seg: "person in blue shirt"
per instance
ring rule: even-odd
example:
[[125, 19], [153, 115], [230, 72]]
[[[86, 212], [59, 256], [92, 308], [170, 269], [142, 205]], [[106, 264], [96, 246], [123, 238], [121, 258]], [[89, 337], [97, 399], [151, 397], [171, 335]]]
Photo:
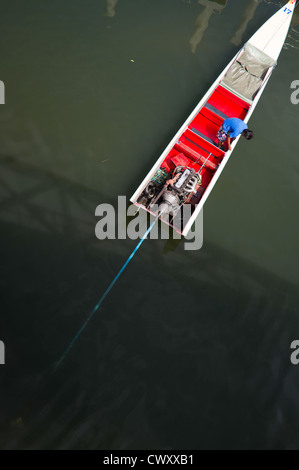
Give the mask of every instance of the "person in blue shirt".
[[219, 142], [218, 146], [222, 149], [227, 138], [228, 146], [228, 150], [232, 151], [231, 150], [231, 142], [241, 134], [245, 138], [250, 141], [254, 136], [253, 131], [249, 130], [246, 123], [240, 119], [236, 118], [229, 118], [224, 121], [217, 134], [217, 137]]

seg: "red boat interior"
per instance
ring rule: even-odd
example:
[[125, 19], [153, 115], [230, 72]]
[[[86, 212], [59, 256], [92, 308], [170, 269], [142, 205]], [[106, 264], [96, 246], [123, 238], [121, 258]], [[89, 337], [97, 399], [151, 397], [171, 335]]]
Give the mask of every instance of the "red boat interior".
[[176, 167], [181, 165], [193, 168], [198, 172], [201, 168], [202, 184], [203, 191], [206, 189], [219, 165], [224, 157], [226, 149], [222, 150], [218, 147], [217, 133], [225, 119], [235, 117], [244, 119], [250, 108], [250, 105], [220, 85], [219, 85], [210, 97], [208, 101], [196, 116], [168, 154], [161, 167], [171, 172]]

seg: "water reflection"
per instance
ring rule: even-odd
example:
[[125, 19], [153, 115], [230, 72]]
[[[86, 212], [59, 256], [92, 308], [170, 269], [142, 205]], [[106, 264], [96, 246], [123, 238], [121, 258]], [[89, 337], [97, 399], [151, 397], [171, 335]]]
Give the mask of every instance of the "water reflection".
[[[29, 341], [33, 351], [39, 351], [40, 360], [32, 353], [33, 363], [29, 371], [20, 367], [15, 375], [6, 376], [2, 395], [4, 424], [1, 448], [82, 448], [99, 449], [155, 447], [160, 448], [198, 447], [207, 448], [272, 448], [296, 445], [296, 423], [291, 419], [297, 399], [298, 375], [289, 360], [289, 346], [298, 328], [298, 295], [296, 287], [210, 243], [200, 253], [187, 259], [184, 252], [176, 255], [175, 269], [165, 266], [157, 249], [151, 250], [143, 274], [147, 289], [128, 291], [132, 282], [138, 286], [143, 280], [128, 277], [106, 310], [89, 329], [85, 340], [73, 352], [63, 371], [58, 372], [34, 402], [23, 428], [15, 428], [7, 424], [32, 397], [45, 364], [55, 357], [72, 329], [91, 301], [85, 297], [85, 287], [93, 281], [90, 295], [94, 298], [104, 277], [103, 270], [94, 271], [102, 262], [102, 252], [92, 251], [82, 257], [82, 245], [67, 251], [63, 238], [46, 240], [48, 248], [44, 251], [42, 245], [27, 244], [28, 254], [41, 259], [46, 267], [36, 274], [34, 269], [27, 274], [26, 284], [31, 281], [36, 291], [37, 300], [30, 298], [21, 283], [21, 296], [15, 295], [13, 312], [4, 312], [3, 316], [20, 322], [24, 299], [31, 302], [25, 319], [30, 327], [14, 345], [17, 364], [26, 365], [24, 354]], [[54, 256], [64, 261], [63, 269], [57, 270], [50, 258]], [[44, 279], [48, 264], [53, 268], [47, 276], [47, 284], [43, 289], [38, 278]], [[185, 433], [177, 433], [175, 424], [183, 420], [186, 429]], [[119, 264], [119, 256], [112, 251], [109, 263]], [[135, 262], [134, 271], [141, 273], [143, 263]], [[15, 389], [23, 390], [16, 407]], [[7, 256], [1, 261], [7, 270], [11, 260]], [[23, 231], [24, 240], [32, 240], [32, 233]], [[3, 289], [4, 299], [9, 298], [11, 292]], [[83, 296], [84, 300], [74, 313], [74, 308]], [[62, 279], [68, 279], [69, 285], [61, 285]], [[245, 431], [240, 429], [240, 415]], [[291, 426], [291, 432], [281, 432]], [[165, 419], [165, 408], [170, 411]], [[45, 342], [41, 348], [41, 336]]]
[[242, 43], [243, 36], [247, 29], [249, 23], [254, 17], [256, 10], [258, 6], [261, 2], [263, 0], [249, 0], [249, 3], [247, 4], [240, 24], [239, 27], [232, 38], [231, 37], [231, 41], [234, 45], [238, 46]]
[[[240, 46], [242, 42], [249, 23], [254, 17], [257, 9], [262, 0], [249, 0], [248, 4], [246, 5], [242, 19], [238, 29], [232, 38], [231, 37], [231, 41], [235, 46]], [[292, 21], [292, 26], [290, 31], [286, 42], [284, 48], [292, 47], [295, 48], [299, 48], [299, 32], [296, 26], [299, 25], [299, 12], [298, 7], [294, 13]], [[285, 2], [269, 0], [264, 0], [266, 4], [276, 5], [278, 9], [281, 8]]]
[[197, 48], [201, 41], [205, 32], [209, 25], [209, 21], [211, 17], [214, 13], [220, 13], [225, 8], [227, 4], [227, 0], [198, 0], [198, 3], [203, 6], [204, 6], [204, 10], [198, 15], [195, 21], [195, 25], [196, 29], [194, 33], [189, 40], [192, 53], [195, 53]]
[[[227, 5], [227, 0], [198, 0], [198, 3], [204, 7], [203, 11], [198, 15], [195, 21], [195, 31], [189, 41], [192, 53], [195, 53], [197, 48], [209, 26], [210, 17], [215, 13], [221, 13]], [[284, 2], [271, 0], [249, 0], [246, 4], [240, 24], [237, 30], [230, 40], [230, 42], [237, 46], [241, 45], [250, 22], [254, 17], [259, 4], [263, 1], [268, 4], [277, 6], [277, 8], [282, 7]], [[289, 34], [285, 47], [299, 48], [299, 29], [295, 27], [299, 25], [299, 10], [298, 7], [295, 11], [292, 22], [292, 27]]]
[[116, 15], [116, 13], [115, 9], [118, 2], [118, 0], [106, 0], [106, 11], [105, 16], [112, 18]]
[[72, 182], [54, 173], [43, 170], [24, 162], [13, 156], [0, 155], [0, 168], [1, 172], [0, 183], [0, 221], [15, 224], [19, 227], [51, 234], [62, 234], [66, 235], [75, 234], [81, 238], [89, 239], [94, 227], [93, 212], [101, 196], [97, 192], [77, 183]]

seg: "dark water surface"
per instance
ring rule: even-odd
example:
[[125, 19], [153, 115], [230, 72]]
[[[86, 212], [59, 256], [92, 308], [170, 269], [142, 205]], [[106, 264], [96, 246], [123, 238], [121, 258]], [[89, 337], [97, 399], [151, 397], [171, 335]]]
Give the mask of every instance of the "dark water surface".
[[299, 337], [298, 211], [299, 179], [298, 138], [298, 106], [291, 105], [291, 81], [298, 79], [298, 11], [278, 66], [250, 123], [256, 134], [254, 142], [241, 142], [208, 200], [204, 213], [204, 247], [201, 251], [185, 252], [183, 243], [147, 241], [61, 367], [43, 387], [45, 377], [136, 244], [128, 240], [98, 242], [94, 234], [96, 205], [106, 202], [116, 204], [118, 195], [130, 196], [194, 106], [241, 45], [280, 7], [280, 1], [132, 0], [13, 1], [2, 0], [1, 12], [0, 77], [6, 85], [6, 105], [0, 107], [0, 288], [1, 298], [0, 339], [6, 343], [6, 365], [0, 367], [0, 448], [5, 449], [279, 449], [298, 449], [299, 413], [299, 369], [290, 363], [290, 343]]

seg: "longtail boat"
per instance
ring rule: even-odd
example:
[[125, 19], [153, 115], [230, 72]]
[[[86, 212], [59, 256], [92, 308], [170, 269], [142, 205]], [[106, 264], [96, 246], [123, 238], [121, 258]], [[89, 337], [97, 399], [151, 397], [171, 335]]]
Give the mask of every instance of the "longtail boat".
[[[258, 103], [275, 68], [289, 30], [297, 0], [291, 0], [266, 22], [248, 41], [227, 66], [198, 104], [168, 145], [132, 197], [130, 202], [154, 215], [172, 227], [183, 236], [187, 235], [209, 196], [239, 141], [240, 136], [232, 142], [231, 151], [225, 146], [220, 149], [217, 134], [224, 121], [228, 118], [239, 118], [247, 124]], [[183, 210], [187, 205], [189, 210]]]

